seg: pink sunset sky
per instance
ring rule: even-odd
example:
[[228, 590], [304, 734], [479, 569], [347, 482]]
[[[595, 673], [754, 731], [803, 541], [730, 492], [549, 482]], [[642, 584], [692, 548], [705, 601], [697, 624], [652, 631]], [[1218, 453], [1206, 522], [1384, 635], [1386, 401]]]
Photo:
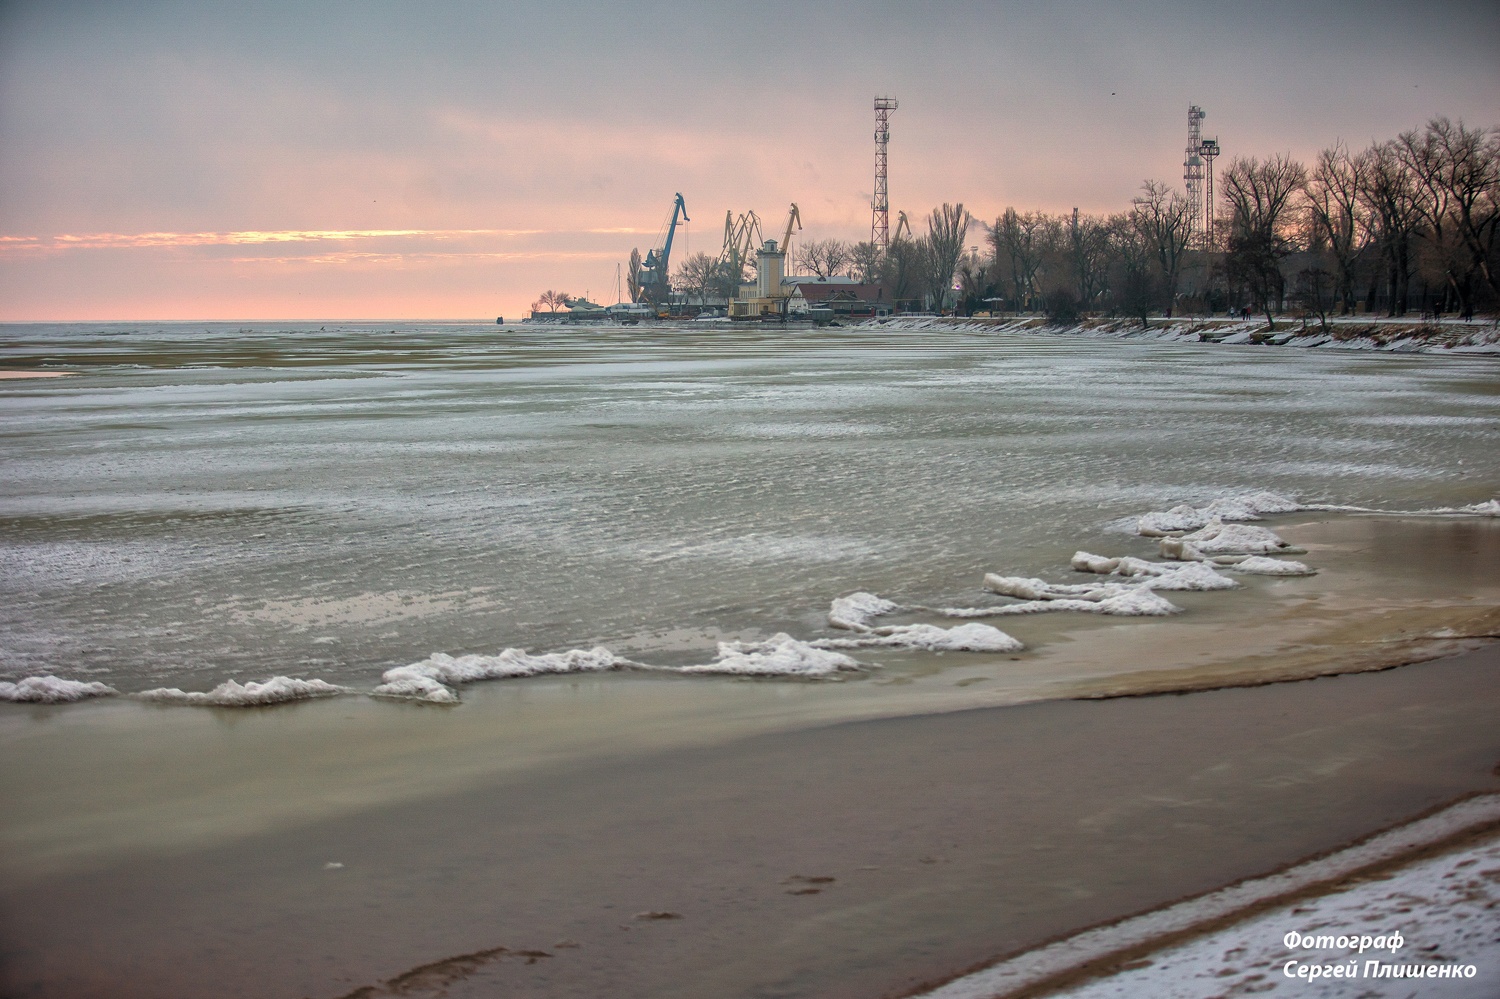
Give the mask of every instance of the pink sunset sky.
[[797, 201], [808, 238], [869, 238], [874, 94], [897, 96], [890, 151], [890, 203], [917, 221], [941, 201], [962, 202], [982, 221], [1006, 208], [1119, 212], [1147, 177], [1180, 185], [1188, 104], [1203, 105], [1225, 158], [1286, 152], [1307, 160], [1338, 138], [1357, 148], [1444, 115], [1483, 127], [1500, 124], [1500, 9], [1495, 3], [1277, 2], [902, 3], [448, 2], [0, 2], [0, 321], [516, 318], [546, 288], [615, 301], [616, 265], [654, 243], [679, 190], [692, 218], [673, 251], [719, 251], [726, 211], [756, 210], [771, 236]]

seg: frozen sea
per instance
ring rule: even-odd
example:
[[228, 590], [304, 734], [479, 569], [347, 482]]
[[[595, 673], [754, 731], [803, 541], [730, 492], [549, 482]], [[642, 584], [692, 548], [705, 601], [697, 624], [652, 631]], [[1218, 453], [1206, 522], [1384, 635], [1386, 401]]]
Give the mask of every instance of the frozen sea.
[[1243, 491], [1272, 490], [1304, 501], [1416, 510], [1486, 502], [1500, 489], [1500, 367], [1492, 358], [1338, 355], [1273, 348], [1151, 344], [1021, 334], [817, 330], [507, 327], [448, 323], [188, 324], [8, 325], [0, 329], [0, 368], [72, 371], [71, 377], [0, 381], [0, 680], [48, 674], [135, 691], [294, 676], [369, 691], [385, 670], [443, 654], [545, 653], [602, 646], [634, 661], [675, 667], [712, 661], [717, 641], [827, 638], [830, 600], [858, 590], [916, 605], [974, 604], [985, 572], [1057, 578], [1075, 549], [1140, 554], [1113, 525], [1136, 513]]

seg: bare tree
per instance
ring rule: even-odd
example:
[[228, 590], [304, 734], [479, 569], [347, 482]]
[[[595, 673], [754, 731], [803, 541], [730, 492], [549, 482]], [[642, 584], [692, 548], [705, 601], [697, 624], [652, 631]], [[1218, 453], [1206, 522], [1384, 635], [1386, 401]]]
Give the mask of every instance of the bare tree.
[[1172, 315], [1185, 253], [1192, 230], [1191, 205], [1181, 193], [1170, 190], [1164, 183], [1148, 180], [1141, 185], [1143, 193], [1132, 201], [1131, 220], [1154, 255], [1161, 272], [1159, 289], [1163, 297], [1167, 318]]
[[945, 203], [932, 211], [928, 219], [927, 255], [924, 278], [927, 293], [931, 296], [934, 308], [940, 313], [963, 251], [970, 218], [962, 203], [954, 204]]
[[956, 305], [956, 312], [972, 315], [979, 305], [990, 280], [990, 274], [984, 262], [975, 250], [971, 249], [958, 263], [955, 275], [959, 288], [959, 299]]
[[1472, 315], [1476, 280], [1498, 291], [1483, 248], [1483, 228], [1494, 225], [1493, 196], [1500, 163], [1497, 159], [1496, 140], [1482, 131], [1468, 129], [1443, 117], [1431, 120], [1421, 133], [1414, 130], [1400, 134], [1395, 148], [1414, 183], [1416, 207], [1423, 224], [1417, 233], [1424, 239], [1433, 262], [1464, 315]]
[[880, 280], [890, 292], [892, 300], [898, 308], [909, 307], [919, 299], [921, 294], [923, 264], [928, 251], [926, 237], [918, 239], [903, 239], [892, 242], [880, 264]]
[[641, 284], [642, 258], [638, 248], [633, 248], [630, 255], [627, 272], [627, 288], [631, 302], [640, 302]]
[[1303, 165], [1281, 154], [1263, 162], [1253, 157], [1235, 159], [1223, 173], [1221, 183], [1226, 205], [1229, 209], [1229, 237], [1226, 267], [1230, 277], [1242, 285], [1266, 317], [1268, 325], [1273, 326], [1272, 305], [1279, 306], [1284, 296], [1286, 283], [1281, 271], [1281, 261], [1295, 248], [1293, 222], [1294, 195], [1306, 184], [1306, 171]]
[[1127, 212], [1109, 217], [1108, 224], [1112, 236], [1111, 241], [1117, 274], [1111, 281], [1114, 305], [1117, 310], [1141, 320], [1143, 330], [1149, 326], [1149, 315], [1160, 296], [1153, 249]]
[[1098, 299], [1107, 293], [1109, 265], [1113, 252], [1111, 228], [1106, 220], [1091, 216], [1079, 216], [1075, 210], [1067, 231], [1068, 264], [1071, 270], [1079, 308], [1085, 310], [1093, 308]]
[[1364, 184], [1360, 192], [1362, 202], [1367, 209], [1371, 237], [1379, 248], [1386, 267], [1388, 287], [1388, 315], [1403, 315], [1407, 312], [1409, 286], [1411, 282], [1411, 245], [1421, 217], [1414, 181], [1394, 141], [1374, 145], [1361, 154]]
[[1359, 195], [1364, 179], [1365, 161], [1360, 157], [1352, 156], [1342, 142], [1322, 151], [1304, 188], [1309, 226], [1308, 245], [1324, 245], [1334, 264], [1334, 296], [1343, 315], [1351, 314], [1355, 308], [1355, 267], [1368, 227], [1366, 212]]
[[850, 249], [849, 273], [852, 277], [864, 284], [877, 283], [880, 279], [882, 256], [879, 245], [871, 241], [865, 241], [854, 244]]
[[826, 278], [840, 274], [852, 263], [853, 257], [852, 247], [848, 243], [835, 239], [805, 241], [796, 256], [798, 267], [816, 276]]
[[537, 301], [532, 304], [532, 311], [539, 311], [541, 307], [545, 307], [554, 314], [561, 308], [567, 307], [572, 297], [568, 292], [560, 292], [549, 289], [543, 292]]
[[998, 268], [1007, 276], [1010, 287], [1007, 297], [1018, 311], [1034, 308], [1037, 290], [1036, 280], [1047, 241], [1048, 217], [1042, 212], [1019, 213], [1008, 207], [990, 230], [989, 237]]
[[699, 305], [706, 304], [711, 292], [716, 289], [721, 271], [719, 260], [702, 251], [691, 254], [683, 261], [673, 278], [673, 283], [687, 298], [690, 303], [695, 295]]

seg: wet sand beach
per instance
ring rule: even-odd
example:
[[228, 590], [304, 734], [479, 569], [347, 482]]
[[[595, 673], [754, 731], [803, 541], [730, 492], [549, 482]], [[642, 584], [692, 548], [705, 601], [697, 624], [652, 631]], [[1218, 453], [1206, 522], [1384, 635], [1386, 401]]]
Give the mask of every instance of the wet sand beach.
[[1057, 702], [827, 726], [705, 747], [568, 762], [422, 801], [377, 808], [210, 848], [140, 852], [67, 873], [29, 878], [12, 870], [3, 888], [4, 994], [15, 996], [378, 996], [872, 996], [893, 995], [1083, 926], [1137, 912], [1329, 849], [1466, 793], [1499, 788], [1500, 645], [1462, 656], [1380, 672], [1194, 694]]

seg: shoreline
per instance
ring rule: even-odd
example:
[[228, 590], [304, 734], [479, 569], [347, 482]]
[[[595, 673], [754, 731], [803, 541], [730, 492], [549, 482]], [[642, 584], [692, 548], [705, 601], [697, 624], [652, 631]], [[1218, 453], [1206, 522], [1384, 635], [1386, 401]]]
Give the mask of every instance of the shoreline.
[[[1099, 701], [1051, 701], [756, 735], [719, 745], [552, 764], [524, 777], [490, 781], [425, 801], [397, 802], [216, 845], [130, 853], [104, 867], [0, 885], [6, 975], [15, 994], [113, 995], [382, 996], [437, 996], [435, 967], [449, 995], [740, 996], [771, 988], [786, 996], [855, 997], [902, 993], [1005, 953], [1024, 952], [1081, 928], [1149, 910], [1325, 853], [1466, 795], [1496, 792], [1499, 645], [1402, 669], [1251, 688]], [[270, 949], [285, 957], [272, 968], [254, 957]]]
[[980, 332], [1028, 332], [1136, 341], [1222, 345], [1282, 346], [1385, 353], [1472, 357], [1500, 356], [1500, 319], [1441, 320], [1376, 317], [1330, 317], [1326, 328], [1302, 322], [1301, 318], [1278, 317], [1276, 328], [1266, 329], [1263, 317], [1246, 319], [1223, 317], [1153, 317], [1144, 328], [1139, 319], [1086, 319], [1069, 323], [1055, 322], [1037, 314], [1002, 317], [897, 316], [863, 321], [857, 328], [911, 331]]

